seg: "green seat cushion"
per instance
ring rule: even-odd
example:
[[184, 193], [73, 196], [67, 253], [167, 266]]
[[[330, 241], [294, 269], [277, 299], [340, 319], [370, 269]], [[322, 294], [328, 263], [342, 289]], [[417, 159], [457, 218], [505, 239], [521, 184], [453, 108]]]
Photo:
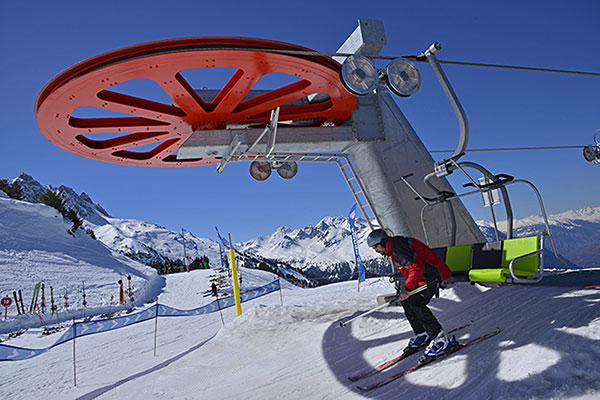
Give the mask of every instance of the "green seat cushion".
[[[539, 247], [540, 236], [535, 236], [531, 237], [509, 239], [505, 240], [503, 246], [503, 256], [502, 267], [508, 272], [510, 261], [517, 257], [537, 251]], [[539, 255], [534, 255], [517, 261], [514, 264], [513, 270], [517, 274], [527, 276], [532, 276], [533, 273], [538, 271], [539, 261]]]
[[494, 269], [473, 269], [469, 271], [469, 280], [473, 282], [505, 282], [506, 278], [504, 269], [496, 268]]
[[453, 271], [468, 271], [471, 266], [471, 259], [472, 255], [473, 245], [461, 245], [457, 246], [451, 246], [447, 248], [446, 257], [445, 261], [449, 268]]

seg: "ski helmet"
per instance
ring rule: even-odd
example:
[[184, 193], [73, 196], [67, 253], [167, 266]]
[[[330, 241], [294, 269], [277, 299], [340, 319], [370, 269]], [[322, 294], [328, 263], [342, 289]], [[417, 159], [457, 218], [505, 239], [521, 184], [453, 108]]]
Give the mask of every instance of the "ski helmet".
[[368, 235], [367, 240], [367, 244], [368, 244], [370, 248], [378, 244], [382, 244], [383, 241], [387, 240], [388, 236], [386, 232], [382, 229], [378, 229], [374, 230]]

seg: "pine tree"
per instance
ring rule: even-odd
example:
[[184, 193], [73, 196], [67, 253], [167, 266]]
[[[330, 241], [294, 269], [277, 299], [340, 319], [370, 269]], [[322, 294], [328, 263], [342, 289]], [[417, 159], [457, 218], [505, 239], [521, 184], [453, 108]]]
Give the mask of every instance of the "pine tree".
[[63, 215], [73, 223], [71, 230], [72, 233], [76, 233], [74, 232], [83, 224], [83, 220], [78, 216], [76, 211], [73, 209], [69, 208]]
[[14, 199], [21, 200], [23, 200], [23, 192], [21, 187], [18, 182], [14, 182], [12, 185], [5, 179], [0, 179], [0, 190], [4, 191], [8, 196]]
[[38, 201], [49, 206], [54, 208], [60, 212], [64, 215], [64, 201], [61, 196], [59, 192], [55, 192], [48, 188], [45, 193], [37, 195]]
[[83, 220], [80, 218], [75, 210], [71, 208], [65, 208], [65, 203], [62, 197], [58, 191], [52, 191], [51, 189], [47, 189], [45, 193], [37, 195], [38, 201], [49, 206], [54, 208], [60, 212], [63, 216], [65, 218], [71, 221], [73, 224], [71, 228], [68, 232], [74, 234], [79, 227], [83, 224]]

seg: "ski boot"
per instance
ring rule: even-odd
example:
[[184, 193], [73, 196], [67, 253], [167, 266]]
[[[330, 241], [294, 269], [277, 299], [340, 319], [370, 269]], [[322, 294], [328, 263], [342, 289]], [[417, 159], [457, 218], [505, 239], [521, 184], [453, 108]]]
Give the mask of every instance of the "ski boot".
[[434, 360], [451, 348], [456, 341], [454, 337], [450, 340], [443, 331], [440, 331], [436, 337], [430, 342], [424, 352], [423, 356], [419, 360], [419, 364], [426, 364]]
[[425, 332], [413, 336], [410, 340], [408, 344], [403, 350], [402, 355], [405, 357], [412, 354], [417, 352], [421, 349], [426, 346], [429, 341], [429, 335]]

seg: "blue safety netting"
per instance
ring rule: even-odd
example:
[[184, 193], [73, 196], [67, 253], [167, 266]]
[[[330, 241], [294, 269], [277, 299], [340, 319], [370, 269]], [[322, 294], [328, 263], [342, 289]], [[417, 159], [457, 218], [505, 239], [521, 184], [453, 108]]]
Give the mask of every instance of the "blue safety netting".
[[[121, 328], [158, 317], [167, 317], [194, 316], [212, 313], [235, 305], [235, 300], [233, 296], [220, 298], [206, 305], [190, 310], [185, 310], [174, 308], [158, 303], [145, 310], [134, 314], [96, 321], [76, 322], [53, 344], [47, 348], [37, 349], [32, 349], [0, 344], [0, 361], [13, 361], [29, 359], [44, 353], [52, 348], [75, 338], [104, 332]], [[280, 289], [280, 284], [278, 279], [268, 284], [245, 292], [240, 294], [240, 298], [241, 302], [249, 301]]]

